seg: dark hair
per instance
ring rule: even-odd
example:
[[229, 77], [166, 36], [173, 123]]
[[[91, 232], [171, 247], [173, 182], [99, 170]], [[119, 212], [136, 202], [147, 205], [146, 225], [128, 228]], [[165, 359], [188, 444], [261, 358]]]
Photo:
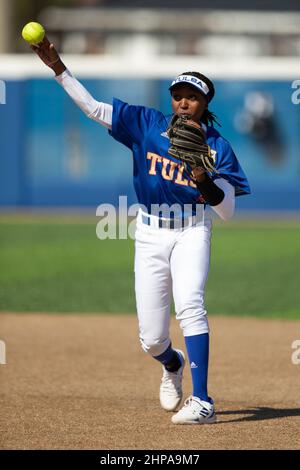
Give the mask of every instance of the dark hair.
[[[193, 71], [191, 72], [185, 72], [180, 75], [188, 75], [193, 76], [203, 81], [208, 86], [209, 90], [209, 101], [211, 101], [215, 94], [215, 90], [213, 82], [210, 79], [204, 75], [198, 72]], [[206, 125], [211, 125], [213, 128], [215, 123], [220, 126], [221, 126], [217, 119], [217, 116], [207, 108], [204, 112], [201, 118], [201, 121]]]

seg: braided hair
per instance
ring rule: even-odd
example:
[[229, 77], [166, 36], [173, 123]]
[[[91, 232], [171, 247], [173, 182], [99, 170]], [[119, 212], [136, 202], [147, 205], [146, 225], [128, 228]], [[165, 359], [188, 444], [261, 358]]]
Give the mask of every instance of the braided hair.
[[[185, 72], [181, 75], [187, 75], [195, 77], [205, 82], [209, 89], [210, 95], [210, 100], [214, 97], [215, 93], [215, 90], [213, 82], [207, 77], [204, 75], [198, 72], [193, 71], [191, 72]], [[208, 126], [209, 125], [213, 127], [215, 123], [220, 126], [221, 126], [217, 119], [217, 116], [207, 108], [206, 108], [201, 118], [201, 122]]]

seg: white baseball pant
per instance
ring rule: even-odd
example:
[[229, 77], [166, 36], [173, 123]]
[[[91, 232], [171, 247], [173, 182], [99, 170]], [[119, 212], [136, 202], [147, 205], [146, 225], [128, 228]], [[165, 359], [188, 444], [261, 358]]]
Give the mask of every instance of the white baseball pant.
[[158, 356], [166, 350], [170, 343], [169, 331], [171, 299], [172, 289], [177, 320], [179, 320], [184, 336], [192, 336], [209, 332], [207, 314], [204, 305], [204, 292], [210, 264], [210, 249], [212, 221], [210, 215], [205, 215], [204, 221], [190, 227], [179, 229], [158, 228], [158, 217], [150, 216], [151, 222], [150, 226], [142, 222], [142, 211], [140, 210], [137, 219], [135, 238], [135, 289], [140, 339], [143, 350], [153, 356]]

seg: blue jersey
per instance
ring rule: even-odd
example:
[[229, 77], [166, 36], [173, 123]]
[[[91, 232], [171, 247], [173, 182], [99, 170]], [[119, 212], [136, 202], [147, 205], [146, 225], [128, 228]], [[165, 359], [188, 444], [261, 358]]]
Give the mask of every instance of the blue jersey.
[[[184, 205], [191, 205], [193, 214], [196, 210], [196, 205], [204, 202], [199, 191], [179, 160], [170, 156], [168, 150], [170, 143], [166, 133], [172, 115], [166, 116], [161, 112], [151, 108], [129, 105], [117, 99], [113, 99], [113, 108], [112, 129], [110, 133], [115, 139], [129, 148], [133, 154], [133, 171], [134, 185], [138, 202], [146, 207], [148, 212], [151, 213], [151, 204], [165, 204], [170, 205], [179, 204], [184, 210]], [[215, 155], [215, 166], [219, 174], [209, 175], [214, 179], [221, 177], [225, 179], [234, 186], [236, 196], [250, 193], [249, 183], [228, 141], [222, 137], [218, 131], [212, 127], [207, 127], [207, 142]]]

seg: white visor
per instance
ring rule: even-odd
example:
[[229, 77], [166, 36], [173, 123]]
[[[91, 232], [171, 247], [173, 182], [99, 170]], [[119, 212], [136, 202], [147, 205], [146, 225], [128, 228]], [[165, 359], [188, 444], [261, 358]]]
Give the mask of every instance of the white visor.
[[175, 85], [182, 83], [186, 83], [195, 87], [203, 94], [206, 96], [209, 94], [209, 89], [206, 83], [198, 78], [188, 75], [179, 75], [173, 80], [169, 89], [170, 89]]

